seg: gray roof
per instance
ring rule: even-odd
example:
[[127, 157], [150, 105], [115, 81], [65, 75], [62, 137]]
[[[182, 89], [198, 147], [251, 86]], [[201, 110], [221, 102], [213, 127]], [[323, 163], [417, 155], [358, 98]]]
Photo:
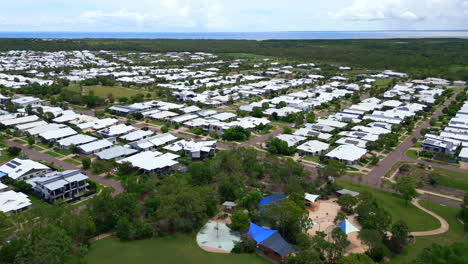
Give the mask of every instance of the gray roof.
[[352, 191], [347, 189], [343, 189], [336, 192], [342, 195], [347, 194], [348, 194], [354, 197], [359, 195], [359, 193], [357, 192]]
[[128, 148], [121, 146], [115, 146], [108, 149], [106, 149], [100, 152], [96, 153], [96, 156], [101, 159], [108, 160], [125, 156], [128, 156], [138, 152], [138, 151], [134, 149]]

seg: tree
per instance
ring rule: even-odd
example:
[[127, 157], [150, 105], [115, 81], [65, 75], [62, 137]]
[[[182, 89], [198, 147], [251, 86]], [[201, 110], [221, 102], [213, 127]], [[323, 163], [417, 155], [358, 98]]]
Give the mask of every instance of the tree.
[[119, 163], [117, 166], [118, 172], [121, 175], [129, 175], [136, 171], [134, 167], [133, 167], [132, 163], [126, 161], [126, 162]]
[[264, 102], [263, 104], [262, 102], [262, 109], [265, 110], [269, 108], [270, 108], [270, 106], [268, 102]]
[[287, 106], [287, 103], [283, 101], [281, 101], [277, 104], [276, 108], [279, 109], [283, 108]]
[[30, 146], [34, 145], [35, 143], [35, 138], [31, 136], [27, 138], [28, 144]]
[[169, 130], [170, 129], [166, 126], [162, 126], [164, 127], [160, 127], [162, 128], [160, 129], [162, 133], [167, 133]]
[[211, 170], [208, 163], [200, 162], [193, 162], [195, 163], [191, 163], [188, 167], [188, 171], [192, 177], [192, 181], [194, 185], [198, 185], [209, 184], [212, 180], [213, 177], [211, 173]]
[[340, 227], [337, 227], [332, 230], [332, 236], [331, 234], [332, 239], [334, 242], [333, 251], [332, 249], [333, 254], [334, 258], [333, 256], [334, 261], [332, 262], [335, 262], [341, 258], [345, 250], [350, 244], [350, 243], [347, 238], [347, 235], [342, 231]]
[[349, 194], [343, 194], [345, 195], [341, 195], [338, 199], [337, 202], [341, 207], [342, 210], [348, 214], [352, 214], [353, 212], [353, 208], [357, 205], [358, 201], [359, 200], [355, 197]]
[[313, 220], [309, 219], [307, 211], [299, 206], [293, 201], [286, 198], [287, 199], [282, 199], [277, 203], [273, 203], [266, 205], [262, 213], [264, 217], [271, 225], [273, 229], [277, 229], [280, 233], [285, 239], [294, 243], [297, 234], [306, 231], [312, 227], [312, 221]]
[[14, 184], [14, 190], [18, 192], [21, 192], [26, 194], [30, 194], [32, 190], [32, 185], [22, 180], [18, 181], [17, 180]]
[[292, 134], [293, 132], [291, 128], [287, 126], [284, 126], [283, 129], [283, 134]]
[[358, 238], [369, 248], [367, 252], [369, 256], [371, 256], [375, 261], [376, 259], [374, 258], [381, 258], [379, 253], [382, 246], [382, 242], [383, 236], [379, 231], [371, 229], [363, 229], [358, 233]]
[[58, 264], [65, 263], [65, 259], [72, 248], [72, 243], [71, 238], [67, 235], [65, 230], [53, 225], [45, 227], [39, 227], [33, 228], [29, 237], [25, 242], [26, 243], [15, 258], [15, 263], [26, 264], [26, 263], [45, 264]]
[[15, 261], [16, 257], [23, 248], [27, 243], [27, 241], [18, 239], [13, 239], [8, 243], [4, 243], [1, 249], [0, 250], [0, 263], [6, 263], [11, 264], [15, 263]]
[[398, 220], [392, 227], [391, 231], [392, 235], [388, 245], [389, 245], [389, 248], [393, 253], [398, 254], [402, 252], [404, 247], [408, 244], [409, 229], [407, 225], [403, 220]]
[[350, 255], [342, 257], [339, 261], [338, 263], [341, 264], [375, 264], [375, 262], [368, 256], [364, 254], [350, 254]]
[[425, 248], [420, 254], [417, 259], [417, 263], [424, 264], [464, 264], [468, 258], [468, 250], [466, 250], [466, 245], [459, 243], [455, 243], [450, 245], [445, 245], [445, 246], [437, 244], [433, 244], [429, 247]]
[[254, 107], [252, 110], [252, 116], [255, 117], [259, 118], [263, 117], [263, 113], [262, 108], [258, 107]]
[[346, 166], [341, 163], [338, 161], [332, 160], [328, 162], [328, 164], [318, 170], [318, 172], [320, 176], [325, 178], [330, 177], [335, 177], [333, 178], [339, 177], [345, 173]]
[[322, 264], [323, 262], [320, 257], [319, 253], [313, 249], [309, 249], [307, 250], [301, 251], [295, 256], [291, 256], [287, 257], [286, 262], [288, 264]]
[[409, 201], [418, 196], [418, 192], [416, 191], [417, 185], [418, 184], [414, 176], [406, 176], [397, 180], [396, 184], [395, 185], [395, 190], [400, 193], [403, 197], [405, 201], [405, 206], [407, 207]]
[[90, 168], [91, 164], [91, 159], [89, 157], [85, 157], [81, 159], [82, 164], [82, 168], [86, 170]]
[[230, 228], [233, 230], [237, 231], [242, 230], [246, 230], [249, 228], [249, 224], [250, 220], [248, 215], [244, 213], [240, 210], [238, 210], [234, 212], [231, 217], [231, 221]]
[[267, 150], [271, 153], [274, 154], [288, 155], [292, 155], [295, 153], [296, 149], [295, 147], [289, 147], [287, 142], [280, 139], [276, 137], [270, 137], [270, 138], [267, 144], [268, 146]]
[[248, 139], [250, 136], [250, 131], [240, 126], [235, 126], [224, 131], [224, 133], [221, 137], [225, 140], [232, 141], [240, 141]]
[[7, 148], [7, 152], [10, 156], [14, 157], [18, 156], [21, 153], [22, 149], [18, 147], [14, 146], [11, 146]]

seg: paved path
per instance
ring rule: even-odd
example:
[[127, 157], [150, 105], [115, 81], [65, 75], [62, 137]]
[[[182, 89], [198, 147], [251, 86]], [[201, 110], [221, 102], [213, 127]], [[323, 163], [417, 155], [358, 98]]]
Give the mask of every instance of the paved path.
[[431, 211], [425, 208], [419, 204], [419, 199], [412, 199], [412, 204], [421, 210], [429, 214], [434, 217], [439, 221], [441, 225], [439, 228], [432, 230], [428, 231], [416, 232], [411, 232], [410, 234], [414, 236], [429, 236], [442, 234], [448, 231], [449, 229], [449, 225], [447, 221], [443, 218]]
[[24, 146], [18, 143], [8, 140], [7, 143], [8, 146], [15, 146], [21, 148], [24, 153], [32, 160], [43, 160], [54, 164], [66, 170], [80, 170], [84, 171], [87, 176], [92, 180], [104, 186], [113, 188], [113, 195], [119, 194], [119, 193], [123, 192], [123, 187], [119, 182], [99, 176], [94, 174], [90, 171], [86, 171], [79, 167], [72, 164], [51, 156], [45, 154], [30, 148]]

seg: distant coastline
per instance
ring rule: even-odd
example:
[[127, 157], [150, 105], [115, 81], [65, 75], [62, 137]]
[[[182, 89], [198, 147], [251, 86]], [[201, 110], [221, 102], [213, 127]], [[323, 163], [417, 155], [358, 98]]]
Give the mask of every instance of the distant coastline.
[[191, 33], [163, 32], [0, 32], [0, 38], [30, 38], [53, 39], [72, 39], [95, 38], [124, 39], [220, 39], [243, 40], [296, 39], [374, 39], [407, 38], [468, 38], [468, 30], [416, 30], [412, 31], [292, 31], [270, 32], [195, 32]]

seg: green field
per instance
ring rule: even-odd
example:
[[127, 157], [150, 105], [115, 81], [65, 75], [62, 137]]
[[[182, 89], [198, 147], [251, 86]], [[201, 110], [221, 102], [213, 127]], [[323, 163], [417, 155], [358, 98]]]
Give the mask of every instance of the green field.
[[62, 157], [62, 155], [52, 151], [48, 151], [43, 154], [45, 154], [53, 157], [58, 158]]
[[418, 155], [416, 150], [409, 150], [406, 152], [406, 156], [407, 156], [411, 158], [418, 159]]
[[430, 210], [443, 217], [448, 222], [450, 227], [449, 231], [445, 233], [440, 235], [420, 237], [416, 237], [416, 243], [408, 246], [403, 254], [394, 257], [390, 263], [397, 264], [404, 263], [408, 263], [417, 257], [420, 252], [425, 248], [429, 246], [433, 243], [442, 244], [451, 244], [456, 242], [463, 243], [468, 247], [468, 241], [464, 238], [463, 231], [463, 225], [455, 218], [459, 210], [454, 208], [449, 207], [426, 201], [420, 201], [421, 205]]
[[[130, 242], [122, 242], [118, 239], [112, 237], [101, 240], [92, 245], [88, 255], [84, 258], [84, 263], [91, 264], [117, 264], [140, 263], [148, 264], [155, 263], [169, 263], [200, 264], [236, 264], [247, 263], [251, 264], [260, 263], [270, 263], [253, 254], [225, 254], [209, 253], [200, 249], [197, 244], [193, 235], [178, 235]], [[76, 259], [72, 259], [67, 263], [71, 264], [80, 263]]]
[[[147, 91], [127, 88], [119, 86], [83, 86], [83, 93], [88, 95], [89, 91], [93, 91], [96, 96], [105, 97], [106, 97], [110, 94], [112, 94], [115, 98], [122, 97], [130, 97], [139, 93], [145, 94], [146, 96]], [[67, 89], [78, 92], [80, 91], [80, 87], [76, 85], [71, 85], [65, 88]]]
[[404, 220], [408, 225], [411, 231], [426, 231], [438, 228], [441, 224], [435, 218], [417, 208], [411, 204], [405, 207], [405, 202], [401, 196], [396, 194], [361, 185], [343, 180], [338, 180], [338, 182], [342, 187], [359, 192], [370, 191], [377, 200], [379, 205], [386, 209], [392, 216], [393, 223], [399, 220]]

